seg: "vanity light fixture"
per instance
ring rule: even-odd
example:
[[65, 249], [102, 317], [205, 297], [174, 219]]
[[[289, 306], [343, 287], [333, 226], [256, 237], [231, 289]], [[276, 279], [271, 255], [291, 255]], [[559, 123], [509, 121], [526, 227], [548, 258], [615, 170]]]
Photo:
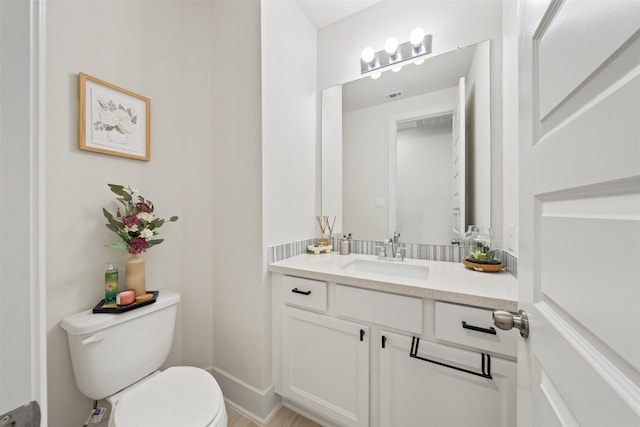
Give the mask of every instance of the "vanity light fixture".
[[401, 55], [398, 51], [399, 44], [397, 38], [393, 37], [389, 37], [385, 43], [385, 51], [389, 57], [389, 62], [391, 63], [396, 62], [402, 59]]
[[[424, 31], [421, 27], [417, 27], [412, 30], [410, 34], [409, 40], [412, 46], [412, 56], [421, 56], [425, 49], [425, 42], [424, 44], [425, 36]], [[414, 62], [417, 65], [421, 65], [424, 61], [424, 57], [422, 57]]]
[[378, 54], [371, 47], [367, 47], [362, 51], [361, 58], [361, 63], [365, 66], [367, 71], [375, 69], [379, 67]]
[[400, 70], [405, 62], [412, 61], [418, 65], [424, 62], [423, 56], [431, 53], [432, 49], [432, 35], [425, 35], [423, 28], [416, 28], [410, 32], [409, 41], [399, 44], [398, 39], [394, 37], [389, 37], [385, 42], [384, 49], [376, 52], [372, 47], [367, 47], [362, 51], [361, 60], [361, 74], [371, 73], [371, 77], [375, 79], [379, 78], [381, 72], [391, 68], [394, 72]]
[[424, 38], [425, 34], [423, 28], [417, 27], [411, 31], [410, 35], [409, 40], [413, 48], [412, 54], [414, 55], [422, 53], [424, 49]]

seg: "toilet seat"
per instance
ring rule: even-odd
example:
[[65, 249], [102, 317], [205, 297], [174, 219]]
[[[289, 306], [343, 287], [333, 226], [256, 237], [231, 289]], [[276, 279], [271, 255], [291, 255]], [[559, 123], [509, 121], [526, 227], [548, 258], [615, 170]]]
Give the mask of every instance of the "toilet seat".
[[221, 390], [213, 377], [202, 369], [182, 366], [169, 368], [130, 389], [123, 392], [115, 410], [114, 425], [118, 427], [203, 427], [216, 426], [222, 419], [226, 419], [226, 411]]

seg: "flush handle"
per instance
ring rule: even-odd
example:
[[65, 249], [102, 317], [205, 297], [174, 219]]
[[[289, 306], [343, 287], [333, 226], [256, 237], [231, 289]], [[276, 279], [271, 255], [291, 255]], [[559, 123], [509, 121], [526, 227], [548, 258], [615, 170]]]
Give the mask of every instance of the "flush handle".
[[505, 330], [509, 330], [516, 327], [520, 332], [520, 334], [523, 338], [527, 338], [529, 335], [529, 327], [528, 316], [524, 310], [519, 310], [518, 315], [505, 311], [497, 310], [493, 312], [494, 325], [500, 329]]
[[103, 340], [104, 339], [104, 335], [99, 333], [100, 334], [95, 334], [89, 337], [82, 340], [81, 343], [82, 345], [86, 345], [99, 342]]

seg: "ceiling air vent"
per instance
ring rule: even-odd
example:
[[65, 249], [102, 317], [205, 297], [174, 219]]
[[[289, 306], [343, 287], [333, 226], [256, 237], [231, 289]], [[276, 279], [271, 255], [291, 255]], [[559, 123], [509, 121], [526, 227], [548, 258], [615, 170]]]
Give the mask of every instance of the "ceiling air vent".
[[386, 100], [392, 100], [398, 98], [402, 96], [402, 92], [400, 91], [396, 91], [398, 92], [394, 92], [383, 95], [383, 98]]

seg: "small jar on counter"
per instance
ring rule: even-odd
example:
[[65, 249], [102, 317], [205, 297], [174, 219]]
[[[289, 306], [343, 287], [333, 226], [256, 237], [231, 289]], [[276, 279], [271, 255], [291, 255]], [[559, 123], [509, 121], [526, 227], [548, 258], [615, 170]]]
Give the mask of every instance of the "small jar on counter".
[[343, 237], [340, 242], [340, 251], [339, 251], [341, 255], [349, 255], [350, 253], [350, 240], [348, 240], [347, 236], [343, 236]]

